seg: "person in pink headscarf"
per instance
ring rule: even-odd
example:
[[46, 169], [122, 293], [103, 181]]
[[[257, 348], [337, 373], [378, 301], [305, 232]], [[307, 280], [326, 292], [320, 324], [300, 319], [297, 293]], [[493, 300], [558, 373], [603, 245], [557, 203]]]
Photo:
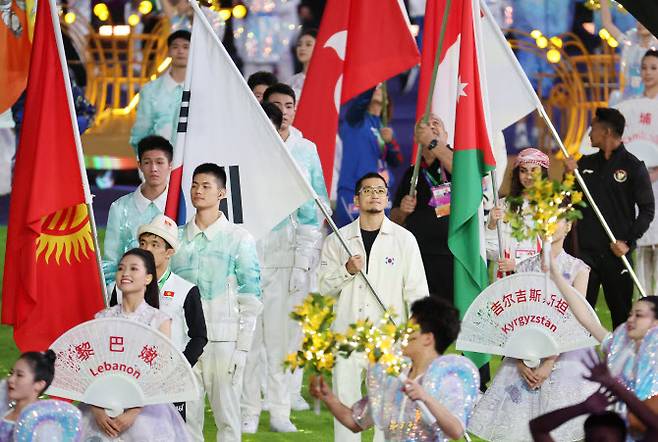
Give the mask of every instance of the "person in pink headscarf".
[[[516, 159], [512, 173], [512, 179], [510, 191], [506, 199], [499, 200], [495, 208], [490, 211], [486, 229], [486, 244], [487, 258], [496, 262], [497, 266], [496, 274], [497, 279], [514, 272], [519, 263], [539, 253], [541, 249], [541, 243], [539, 238], [519, 241], [512, 237], [511, 228], [507, 223], [500, 222], [503, 257], [499, 259], [499, 245], [497, 231], [497, 221], [503, 219], [505, 212], [509, 209], [517, 211], [522, 210], [526, 202], [520, 205], [512, 203], [510, 199], [522, 196], [523, 190], [532, 185], [534, 173], [539, 169], [543, 178], [547, 177], [550, 161], [546, 154], [535, 148], [526, 148], [520, 152]], [[533, 222], [527, 218], [526, 222]]]

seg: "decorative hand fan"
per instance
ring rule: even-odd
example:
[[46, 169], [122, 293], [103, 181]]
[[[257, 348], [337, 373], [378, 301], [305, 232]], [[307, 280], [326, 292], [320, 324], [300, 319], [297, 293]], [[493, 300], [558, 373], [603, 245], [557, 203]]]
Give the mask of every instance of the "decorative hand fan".
[[[473, 302], [465, 314], [456, 344], [458, 350], [496, 354], [525, 360], [527, 365], [531, 367], [536, 366], [541, 358], [577, 349], [595, 346], [599, 343], [581, 326], [572, 314], [566, 301], [559, 292], [552, 280], [548, 280], [545, 274], [537, 272], [515, 274], [499, 280], [484, 290]], [[546, 296], [546, 286], [550, 295]]]
[[52, 395], [79, 401], [107, 409], [110, 416], [119, 415], [126, 408], [140, 407], [145, 405], [188, 401], [197, 399], [200, 394], [198, 383], [190, 365], [182, 354], [167, 337], [155, 329], [131, 320], [115, 318], [102, 318], [83, 323], [69, 330], [58, 338], [51, 347], [57, 354], [54, 380], [47, 393]]

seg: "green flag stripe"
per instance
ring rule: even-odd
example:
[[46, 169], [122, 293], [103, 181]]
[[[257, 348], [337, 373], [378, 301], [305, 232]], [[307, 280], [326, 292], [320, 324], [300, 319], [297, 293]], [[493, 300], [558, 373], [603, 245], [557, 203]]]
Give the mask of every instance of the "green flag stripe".
[[[486, 263], [480, 254], [481, 229], [478, 212], [482, 199], [482, 178], [489, 168], [484, 163], [482, 152], [474, 149], [455, 151], [453, 155], [451, 209], [449, 227], [448, 245], [454, 256], [454, 282], [455, 304], [459, 310], [462, 318], [472, 302], [487, 285], [488, 279]], [[489, 355], [474, 353], [465, 354], [478, 366], [485, 364], [489, 359]]]

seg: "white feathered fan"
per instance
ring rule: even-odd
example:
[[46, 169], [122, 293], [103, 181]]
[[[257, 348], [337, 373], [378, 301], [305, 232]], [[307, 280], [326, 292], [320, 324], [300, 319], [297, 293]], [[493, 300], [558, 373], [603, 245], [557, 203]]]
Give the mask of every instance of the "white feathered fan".
[[[573, 350], [595, 346], [599, 343], [584, 329], [572, 314], [566, 301], [559, 292], [553, 281], [547, 279], [545, 274], [537, 272], [515, 274], [499, 280], [487, 288], [472, 302], [462, 321], [461, 330], [456, 343], [457, 350], [496, 354], [524, 360], [528, 366], [536, 366], [542, 358]], [[548, 287], [548, 296], [545, 288]]]
[[189, 364], [183, 355], [165, 335], [150, 327], [131, 320], [115, 318], [102, 318], [83, 323], [65, 332], [50, 346], [57, 355], [54, 380], [46, 393], [105, 408], [110, 416], [116, 416], [126, 409], [145, 405], [188, 401], [198, 399], [200, 392], [197, 380]]

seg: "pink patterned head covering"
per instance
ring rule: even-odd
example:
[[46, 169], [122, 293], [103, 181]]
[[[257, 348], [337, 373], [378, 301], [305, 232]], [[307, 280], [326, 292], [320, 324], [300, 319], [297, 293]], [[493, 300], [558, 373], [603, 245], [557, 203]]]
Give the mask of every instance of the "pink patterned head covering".
[[550, 161], [548, 156], [539, 150], [534, 148], [526, 148], [519, 153], [515, 161], [514, 167], [517, 167], [523, 164], [529, 164], [538, 165], [548, 170], [550, 163]]

